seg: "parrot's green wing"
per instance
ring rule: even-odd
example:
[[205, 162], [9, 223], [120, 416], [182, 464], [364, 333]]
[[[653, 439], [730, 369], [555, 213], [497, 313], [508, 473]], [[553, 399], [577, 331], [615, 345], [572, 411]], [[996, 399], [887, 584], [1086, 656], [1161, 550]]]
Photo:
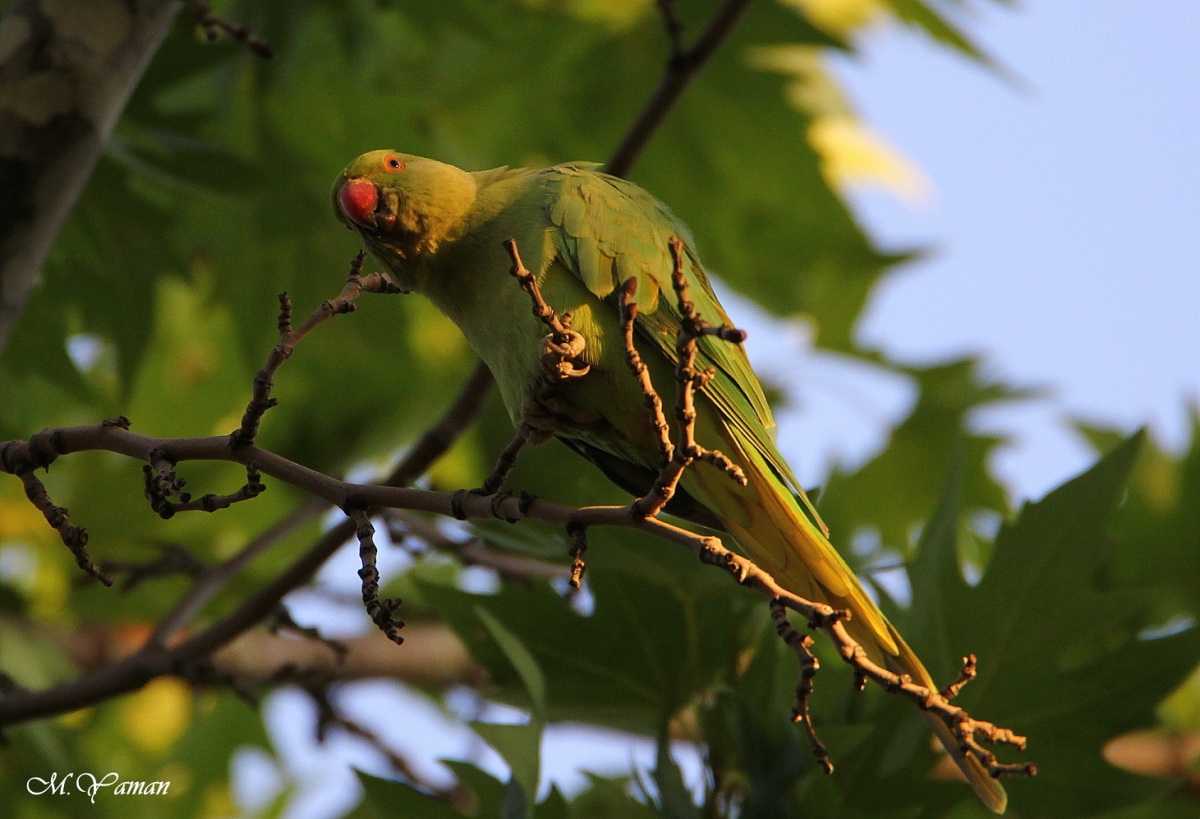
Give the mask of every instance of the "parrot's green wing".
[[[598, 172], [590, 162], [560, 165], [546, 172], [546, 208], [558, 257], [597, 296], [615, 303], [617, 288], [631, 277], [637, 277], [638, 332], [653, 342], [671, 362], [678, 362], [676, 339], [681, 320], [671, 282], [674, 263], [669, 247], [670, 238], [677, 237], [685, 243], [690, 298], [701, 316], [713, 324], [732, 324], [717, 299], [695, 253], [689, 230], [660, 202], [635, 184]], [[766, 398], [741, 345], [706, 336], [699, 339], [698, 366], [715, 368], [716, 374], [704, 389], [726, 421], [754, 446], [780, 478], [801, 498], [804, 508], [822, 530], [826, 529], [768, 434], [774, 423]]]

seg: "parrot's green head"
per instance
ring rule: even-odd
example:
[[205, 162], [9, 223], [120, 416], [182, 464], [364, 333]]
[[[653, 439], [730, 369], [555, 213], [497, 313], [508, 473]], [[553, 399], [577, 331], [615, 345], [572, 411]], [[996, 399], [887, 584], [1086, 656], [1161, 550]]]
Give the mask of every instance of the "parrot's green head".
[[360, 155], [345, 168], [334, 183], [332, 195], [335, 214], [344, 225], [361, 233], [369, 246], [379, 255], [407, 259], [420, 254], [435, 252], [439, 244], [462, 230], [464, 218], [476, 196], [477, 187], [473, 177], [459, 168], [434, 160], [388, 150], [379, 150]]

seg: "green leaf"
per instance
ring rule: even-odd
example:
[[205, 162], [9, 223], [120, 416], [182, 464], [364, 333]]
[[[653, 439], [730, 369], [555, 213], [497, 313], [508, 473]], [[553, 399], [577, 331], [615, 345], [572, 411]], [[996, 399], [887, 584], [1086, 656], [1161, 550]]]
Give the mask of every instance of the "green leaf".
[[674, 549], [629, 532], [590, 531], [588, 582], [594, 598], [594, 611], [587, 617], [574, 612], [569, 603], [545, 584], [534, 583], [522, 588], [503, 587], [494, 595], [476, 595], [422, 581], [422, 594], [464, 641], [473, 658], [487, 668], [502, 700], [530, 708], [526, 686], [477, 616], [477, 606], [493, 614], [526, 646], [541, 668], [554, 670], [546, 678], [546, 719], [579, 720], [654, 736], [664, 720], [713, 682], [727, 676], [737, 661], [742, 624], [755, 600], [718, 571], [702, 565], [682, 549]]
[[540, 745], [543, 727], [540, 723], [510, 724], [471, 722], [470, 727], [494, 749], [495, 749], [510, 767], [512, 773], [509, 781], [505, 786], [502, 802], [510, 810], [516, 810], [515, 806], [520, 805], [520, 815], [525, 817], [537, 792], [540, 763]]
[[499, 753], [511, 767], [512, 775], [505, 788], [503, 803], [503, 817], [528, 817], [538, 789], [540, 770], [540, 746], [546, 710], [546, 686], [544, 677], [536, 659], [515, 634], [483, 607], [477, 606], [474, 613], [516, 671], [524, 685], [531, 711], [530, 723], [524, 725], [472, 723], [473, 729]]
[[536, 659], [516, 635], [485, 608], [477, 606], [475, 610], [476, 615], [503, 652], [521, 678], [531, 705], [531, 715], [535, 723], [543, 723], [546, 705], [546, 686], [545, 679]]
[[921, 0], [887, 0], [888, 4], [899, 19], [913, 27], [921, 29], [935, 40], [989, 68], [996, 69], [995, 61], [980, 49], [968, 36]]
[[691, 794], [683, 781], [682, 771], [671, 755], [668, 739], [665, 732], [660, 734], [657, 744], [656, 765], [653, 772], [653, 779], [657, 789], [659, 813], [667, 819], [700, 819], [700, 810], [693, 802]]
[[629, 795], [629, 778], [606, 778], [588, 773], [589, 787], [575, 798], [571, 806], [571, 819], [659, 819], [659, 814], [654, 809]]
[[[1023, 509], [1015, 521], [1002, 527], [991, 562], [977, 587], [969, 587], [957, 566], [952, 488], [930, 529], [913, 572], [914, 605], [901, 624], [937, 679], [948, 679], [959, 657], [973, 651], [979, 658], [979, 676], [961, 695], [961, 702], [973, 715], [1029, 735], [1028, 752], [1001, 752], [1001, 758], [1029, 757], [1038, 763], [1041, 774], [1032, 780], [1009, 780], [1014, 808], [1062, 816], [1132, 804], [1162, 795], [1170, 784], [1135, 776], [1110, 767], [1100, 752], [1105, 742], [1123, 732], [1153, 724], [1155, 706], [1192, 670], [1200, 656], [1200, 636], [1195, 628], [1154, 640], [1138, 638], [1154, 605], [1155, 589], [1115, 585], [1105, 579], [1120, 546], [1107, 530], [1142, 441], [1138, 434], [1099, 461], [1092, 469]], [[941, 593], [921, 593], [931, 584]]]
[[424, 819], [461, 819], [464, 815], [443, 801], [422, 792], [403, 782], [381, 778], [356, 770], [356, 774], [364, 792], [363, 798], [352, 815], [356, 819], [387, 819], [398, 816], [418, 816]]
[[552, 785], [546, 799], [535, 807], [533, 815], [534, 819], [571, 819], [571, 805], [558, 789], [557, 785]]
[[1029, 397], [1033, 394], [983, 377], [978, 359], [961, 359], [924, 367], [908, 367], [900, 369], [911, 377], [919, 391], [914, 409], [892, 432], [887, 448], [853, 474], [834, 472], [819, 496], [819, 508], [837, 543], [847, 552], [845, 539], [862, 531], [878, 533], [880, 553], [871, 557], [907, 555], [912, 551], [911, 535], [939, 502], [939, 482], [954, 458], [961, 458], [961, 505], [966, 509], [1008, 513], [1007, 494], [988, 468], [990, 456], [1002, 440], [970, 431], [970, 415], [980, 408]]
[[468, 788], [475, 798], [476, 815], [480, 817], [500, 816], [506, 785], [487, 772], [468, 762], [452, 760], [443, 760], [444, 764], [451, 769], [460, 784]]

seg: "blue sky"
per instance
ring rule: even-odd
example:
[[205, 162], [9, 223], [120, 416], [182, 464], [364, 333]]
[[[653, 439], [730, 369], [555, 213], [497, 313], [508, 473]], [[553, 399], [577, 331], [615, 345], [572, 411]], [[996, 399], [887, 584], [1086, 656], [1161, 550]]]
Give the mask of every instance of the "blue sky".
[[1188, 440], [1186, 401], [1200, 398], [1200, 224], [1200, 3], [1189, 0], [1138, 3], [1109, 0], [1044, 0], [1007, 7], [982, 3], [963, 23], [1013, 80], [989, 72], [895, 25], [879, 27], [862, 38], [859, 57], [835, 60], [835, 69], [865, 121], [926, 171], [936, 191], [929, 204], [913, 209], [882, 192], [855, 194], [856, 209], [874, 235], [889, 246], [929, 245], [934, 257], [911, 265], [880, 288], [860, 328], [860, 338], [907, 361], [928, 362], [956, 353], [981, 352], [992, 371], [1017, 384], [1049, 388], [1048, 399], [989, 413], [979, 423], [1018, 434], [1017, 442], [998, 457], [996, 467], [1018, 496], [1037, 496], [1088, 464], [1092, 454], [1060, 422], [1065, 413], [1129, 429], [1146, 423], [1163, 442], [1179, 448]]

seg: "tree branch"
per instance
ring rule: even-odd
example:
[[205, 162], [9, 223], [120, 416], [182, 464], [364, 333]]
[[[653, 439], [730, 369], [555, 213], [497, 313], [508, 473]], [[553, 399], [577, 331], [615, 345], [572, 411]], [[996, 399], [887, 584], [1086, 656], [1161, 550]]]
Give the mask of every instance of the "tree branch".
[[[73, 4], [12, 0], [0, 21], [0, 173], [0, 307], [0, 351], [5, 346], [64, 223], [77, 202], [127, 101], [184, 5], [176, 0], [95, 0], [86, 8]], [[261, 56], [270, 47], [242, 27], [213, 15], [204, 1], [185, 0], [206, 30], [223, 28]]]
[[690, 49], [680, 51], [681, 29], [672, 0], [661, 0], [659, 5], [673, 49], [660, 84], [633, 124], [604, 169], [615, 176], [627, 175], [655, 132], [686, 89], [728, 36], [750, 4], [751, 0], [727, 0], [714, 16]]

